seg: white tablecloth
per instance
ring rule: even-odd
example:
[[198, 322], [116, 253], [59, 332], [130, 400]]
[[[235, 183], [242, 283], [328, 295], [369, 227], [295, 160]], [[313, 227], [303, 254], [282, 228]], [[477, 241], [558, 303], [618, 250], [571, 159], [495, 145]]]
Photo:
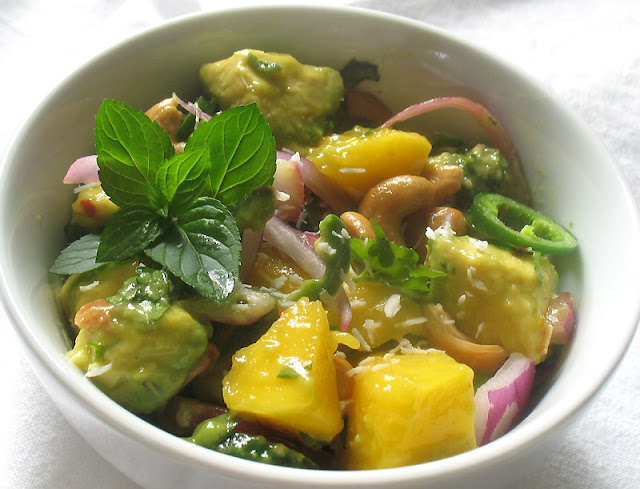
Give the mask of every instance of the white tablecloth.
[[[344, 4], [387, 11], [434, 24], [483, 47], [527, 71], [554, 92], [585, 121], [613, 152], [632, 186], [637, 200], [640, 196], [640, 2], [636, 0], [384, 0], [328, 1], [322, 3]], [[0, 60], [4, 115], [0, 119], [0, 150], [4, 147], [22, 119], [51, 88], [86, 59], [128, 35], [179, 15], [243, 2], [205, 0], [0, 0]], [[134, 489], [138, 487], [104, 461], [75, 432], [45, 394], [26, 361], [25, 353], [6, 317], [0, 309], [0, 487], [8, 489], [55, 489], [59, 488]], [[523, 467], [523, 478], [513, 489], [615, 489], [640, 488], [640, 343], [636, 340], [612, 380], [580, 421], [573, 425], [561, 445], [549, 454], [545, 469], [530, 473]]]

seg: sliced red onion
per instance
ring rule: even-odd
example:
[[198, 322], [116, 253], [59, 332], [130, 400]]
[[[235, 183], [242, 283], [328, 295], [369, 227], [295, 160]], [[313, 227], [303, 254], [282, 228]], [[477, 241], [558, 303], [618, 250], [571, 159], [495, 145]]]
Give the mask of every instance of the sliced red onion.
[[266, 223], [264, 231], [264, 239], [281, 251], [292, 258], [304, 271], [314, 278], [319, 278], [323, 276], [326, 267], [324, 262], [316, 253], [312, 246], [309, 245], [302, 232], [295, 229], [290, 226], [280, 218], [274, 216]]
[[290, 160], [297, 164], [303, 181], [306, 186], [328, 204], [331, 209], [339, 215], [355, 207], [351, 199], [343, 190], [317, 169], [313, 162], [307, 159], [302, 157], [297, 153], [293, 154], [289, 152], [282, 151], [278, 151], [277, 155], [279, 159]]
[[568, 344], [573, 336], [575, 323], [574, 300], [571, 292], [560, 292], [553, 295], [549, 303], [545, 316], [545, 322], [552, 327], [551, 344]]
[[196, 116], [196, 118], [208, 121], [213, 117], [206, 113], [199, 108], [198, 105], [191, 102], [186, 102], [179, 97], [177, 95], [174, 91], [171, 96], [178, 102], [178, 104], [188, 112]]
[[277, 200], [274, 207], [276, 215], [287, 222], [296, 222], [300, 215], [305, 197], [305, 192], [304, 183], [298, 166], [293, 160], [287, 159], [278, 159], [272, 187], [279, 192], [286, 195], [286, 200]]
[[[264, 239], [272, 244], [276, 248], [290, 257], [307, 273], [313, 278], [317, 279], [323, 277], [326, 267], [325, 263], [315, 251], [309, 240], [308, 233], [301, 232], [291, 227], [278, 217], [274, 216], [265, 224]], [[322, 298], [327, 307], [337, 312], [340, 320], [342, 330], [346, 331], [351, 323], [352, 311], [350, 303], [345, 291], [341, 288], [335, 296], [326, 295]]]
[[509, 161], [513, 161], [517, 160], [517, 153], [511, 139], [502, 125], [492, 113], [482, 105], [463, 97], [441, 97], [428, 100], [408, 107], [385, 122], [381, 127], [385, 128], [391, 126], [397, 122], [402, 121], [436, 110], [446, 108], [453, 108], [462, 110], [474, 118], [475, 121], [479, 124], [489, 137], [491, 144], [498, 148], [503, 156]]
[[475, 396], [476, 412], [475, 425], [476, 439], [479, 446], [489, 443], [506, 433], [520, 418], [529, 399], [535, 373], [535, 363], [524, 355], [517, 353], [513, 353], [491, 379], [477, 389]]
[[98, 172], [97, 155], [90, 155], [76, 159], [70, 166], [63, 180], [63, 183], [68, 184], [85, 184], [100, 183]]

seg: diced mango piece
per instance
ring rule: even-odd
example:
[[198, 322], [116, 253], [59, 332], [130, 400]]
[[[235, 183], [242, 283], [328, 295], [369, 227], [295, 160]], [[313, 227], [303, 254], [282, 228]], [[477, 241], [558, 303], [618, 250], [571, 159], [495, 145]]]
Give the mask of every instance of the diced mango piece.
[[327, 317], [320, 301], [309, 302], [307, 298], [303, 298], [284, 311], [281, 316], [257, 342], [236, 352], [231, 369], [223, 381], [223, 394], [225, 403], [230, 410], [294, 433], [303, 433], [317, 440], [330, 441], [344, 428], [338, 396], [337, 380], [333, 356], [339, 341], [329, 328]]
[[353, 395], [350, 407], [345, 457], [346, 468], [352, 470], [390, 468], [422, 463], [443, 458], [464, 452], [476, 447], [474, 427], [475, 412], [473, 379], [474, 373], [470, 368], [457, 362], [440, 350], [424, 350], [419, 353], [402, 354], [394, 353], [379, 357], [371, 357], [361, 362], [354, 380]]
[[537, 363], [543, 360], [548, 350], [551, 332], [550, 326], [545, 322], [544, 317], [551, 295], [556, 289], [558, 277], [555, 269], [545, 256], [536, 261], [531, 255], [517, 255], [507, 250], [467, 236], [446, 236], [441, 234], [429, 240], [429, 263], [432, 268], [446, 272], [446, 276], [434, 279], [432, 283], [434, 297], [455, 320], [458, 328], [482, 344], [499, 344], [509, 353], [518, 352], [532, 359]]
[[364, 281], [356, 283], [354, 288], [349, 290], [348, 294], [352, 308], [352, 318], [349, 331], [361, 340], [361, 347], [365, 350], [376, 348], [392, 339], [399, 340], [408, 334], [416, 334], [422, 331], [426, 321], [421, 306], [407, 297], [403, 297], [395, 288], [386, 283], [378, 281]]
[[317, 146], [306, 151], [305, 156], [311, 160], [320, 171], [350, 195], [355, 201], [359, 201], [371, 187], [386, 179], [400, 175], [419, 175], [424, 168], [431, 148], [430, 142], [421, 134], [390, 129], [369, 129], [356, 126], [355, 128], [340, 134], [335, 134], [322, 138]]
[[254, 286], [259, 287], [275, 288], [285, 293], [290, 293], [299, 289], [305, 279], [310, 278], [293, 260], [278, 250], [268, 243], [263, 243], [255, 264], [248, 279], [248, 283]]

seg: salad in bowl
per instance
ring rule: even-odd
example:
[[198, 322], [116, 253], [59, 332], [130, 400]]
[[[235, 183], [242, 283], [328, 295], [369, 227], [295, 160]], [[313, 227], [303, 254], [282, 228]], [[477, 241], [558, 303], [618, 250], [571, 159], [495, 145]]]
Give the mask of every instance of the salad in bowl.
[[[578, 241], [568, 229], [535, 208], [517, 149], [499, 119], [473, 97], [448, 95], [416, 101], [396, 114], [372, 88], [381, 79], [376, 64], [354, 57], [340, 69], [307, 64], [292, 55], [247, 48], [200, 66], [201, 94], [189, 101], [177, 88], [150, 107], [134, 107], [115, 99], [103, 100], [95, 117], [95, 152], [74, 160], [63, 178], [74, 198], [65, 232], [67, 244], [49, 269], [68, 341], [67, 360], [111, 399], [136, 415], [187, 443], [256, 462], [304, 469], [361, 470], [403, 467], [447, 458], [495, 441], [526, 415], [531, 394], [572, 339], [575, 320], [572, 291], [561, 289], [554, 258], [576, 253]], [[481, 130], [476, 140], [438, 128], [439, 115], [446, 111], [463, 112]], [[405, 123], [428, 116], [435, 131], [411, 131]]]

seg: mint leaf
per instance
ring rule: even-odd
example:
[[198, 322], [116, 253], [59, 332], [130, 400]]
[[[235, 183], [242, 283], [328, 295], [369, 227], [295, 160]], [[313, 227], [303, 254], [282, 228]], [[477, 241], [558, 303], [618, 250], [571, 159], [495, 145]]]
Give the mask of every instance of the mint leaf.
[[226, 298], [234, 288], [237, 281], [240, 262], [240, 236], [235, 220], [227, 208], [213, 197], [200, 197], [193, 202], [190, 208], [184, 211], [181, 215], [175, 216], [172, 228], [163, 241], [145, 250], [148, 256], [165, 267], [204, 296], [220, 302]]
[[164, 220], [152, 208], [142, 205], [128, 205], [119, 209], [108, 222], [102, 234], [97, 254], [97, 259], [102, 262], [124, 260], [142, 251], [155, 241], [163, 232], [165, 227]]
[[275, 141], [268, 124], [255, 104], [228, 109], [205, 123], [201, 123], [188, 140], [185, 151], [189, 151], [194, 148], [205, 147], [210, 149], [211, 168], [208, 181], [204, 190], [206, 194], [216, 198], [228, 206], [236, 203], [255, 188], [272, 183], [276, 165]]
[[372, 221], [372, 226], [376, 235], [376, 239], [352, 238], [350, 241], [354, 267], [359, 273], [355, 280], [380, 280], [401, 288], [408, 294], [416, 296], [422, 296], [429, 294], [431, 279], [445, 274], [442, 272], [433, 270], [420, 262], [418, 254], [412, 249], [397, 245], [386, 238], [382, 229], [378, 224]]
[[96, 261], [97, 252], [100, 241], [100, 236], [95, 234], [88, 234], [74, 241], [70, 244], [59, 254], [50, 270], [51, 273], [63, 275], [68, 275], [85, 272], [99, 267], [104, 264]]
[[205, 182], [205, 175], [209, 168], [209, 151], [205, 148], [195, 148], [187, 152], [176, 155], [167, 161], [159, 168], [155, 180], [157, 188], [161, 191], [169, 205], [169, 213], [174, 214], [180, 214], [182, 210], [188, 208], [200, 194]]
[[158, 168], [176, 152], [167, 133], [158, 124], [151, 120], [143, 113], [137, 111], [126, 104], [106, 99], [102, 104], [95, 118], [95, 137], [100, 179], [104, 190], [118, 207], [127, 204], [145, 204], [149, 202], [147, 191]]

